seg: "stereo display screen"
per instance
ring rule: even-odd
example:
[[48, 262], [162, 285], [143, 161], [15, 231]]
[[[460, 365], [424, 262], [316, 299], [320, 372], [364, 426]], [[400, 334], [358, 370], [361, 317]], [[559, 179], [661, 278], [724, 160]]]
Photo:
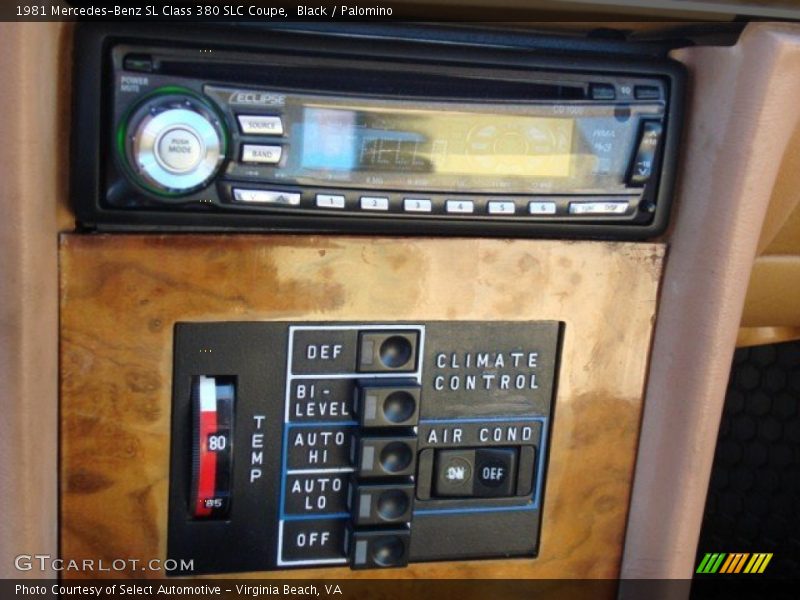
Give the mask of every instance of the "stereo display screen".
[[592, 193], [596, 191], [630, 193], [625, 184], [626, 173], [642, 118], [649, 118], [663, 110], [659, 105], [636, 105], [620, 110], [612, 105], [582, 104], [542, 104], [494, 106], [492, 113], [466, 104], [429, 103], [423, 108], [408, 109], [399, 102], [378, 102], [356, 106], [338, 102], [311, 101], [297, 105], [290, 133], [287, 159], [274, 174], [275, 179], [305, 185], [362, 187], [502, 193]]
[[569, 177], [571, 172], [573, 135], [575, 123], [573, 119], [463, 113], [444, 113], [435, 115], [417, 111], [346, 110], [316, 107], [307, 107], [304, 112], [301, 168], [319, 170], [412, 172], [454, 175], [534, 177]]

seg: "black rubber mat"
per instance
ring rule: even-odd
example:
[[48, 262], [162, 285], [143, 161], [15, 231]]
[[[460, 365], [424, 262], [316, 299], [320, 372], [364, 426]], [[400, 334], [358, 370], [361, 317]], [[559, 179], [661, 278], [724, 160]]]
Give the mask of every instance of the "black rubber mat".
[[726, 397], [698, 549], [697, 567], [708, 553], [770, 553], [774, 554], [763, 574], [775, 577], [800, 578], [800, 407], [800, 342], [743, 348], [736, 352]]

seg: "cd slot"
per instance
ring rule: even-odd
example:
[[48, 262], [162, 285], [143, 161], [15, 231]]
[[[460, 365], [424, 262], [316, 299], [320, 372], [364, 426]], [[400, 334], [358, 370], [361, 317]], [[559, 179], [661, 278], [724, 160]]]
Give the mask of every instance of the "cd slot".
[[238, 83], [290, 90], [318, 92], [321, 88], [329, 92], [347, 94], [459, 99], [474, 101], [495, 100], [523, 100], [528, 101], [551, 100], [582, 100], [587, 98], [586, 85], [515, 78], [501, 79], [496, 77], [490, 80], [479, 76], [462, 76], [456, 77], [434, 73], [423, 73], [398, 65], [393, 69], [376, 70], [363, 68], [342, 70], [319, 66], [308, 67], [295, 64], [290, 65], [267, 62], [247, 61], [208, 60], [201, 62], [162, 58], [154, 62], [156, 71], [161, 74], [224, 81], [234, 80]]

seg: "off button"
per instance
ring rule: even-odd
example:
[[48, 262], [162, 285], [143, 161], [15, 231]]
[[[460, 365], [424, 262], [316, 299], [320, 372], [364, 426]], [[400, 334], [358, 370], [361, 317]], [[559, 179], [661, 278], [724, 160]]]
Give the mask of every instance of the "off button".
[[483, 448], [476, 450], [475, 463], [475, 472], [474, 495], [478, 497], [506, 497], [515, 495], [517, 468], [517, 456], [518, 450], [514, 448]]
[[195, 169], [202, 162], [204, 155], [204, 148], [199, 136], [195, 131], [184, 126], [170, 128], [161, 134], [156, 146], [156, 158], [163, 168], [173, 173], [186, 173]]

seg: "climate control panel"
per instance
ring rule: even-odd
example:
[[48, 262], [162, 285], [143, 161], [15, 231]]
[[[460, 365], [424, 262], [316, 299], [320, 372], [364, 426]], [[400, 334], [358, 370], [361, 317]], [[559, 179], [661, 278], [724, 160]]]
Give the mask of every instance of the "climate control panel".
[[436, 322], [408, 323], [182, 323], [176, 324], [168, 556], [194, 560], [195, 572], [255, 571], [345, 564], [355, 568], [404, 567], [408, 562], [537, 555], [548, 446], [562, 324], [555, 322]]

